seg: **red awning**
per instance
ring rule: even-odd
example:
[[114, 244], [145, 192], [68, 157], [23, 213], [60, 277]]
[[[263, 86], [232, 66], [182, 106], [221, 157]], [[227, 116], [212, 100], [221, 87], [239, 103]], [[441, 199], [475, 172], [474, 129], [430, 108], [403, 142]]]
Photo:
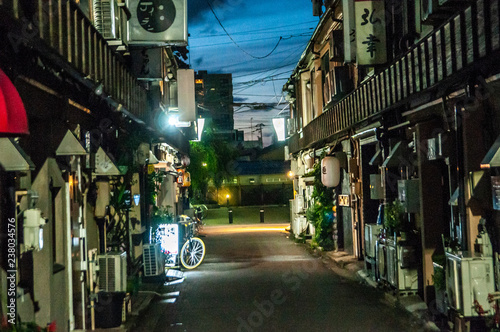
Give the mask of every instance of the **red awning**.
[[6, 74], [0, 69], [0, 136], [10, 136], [24, 134], [29, 134], [26, 111], [21, 98], [17, 90]]

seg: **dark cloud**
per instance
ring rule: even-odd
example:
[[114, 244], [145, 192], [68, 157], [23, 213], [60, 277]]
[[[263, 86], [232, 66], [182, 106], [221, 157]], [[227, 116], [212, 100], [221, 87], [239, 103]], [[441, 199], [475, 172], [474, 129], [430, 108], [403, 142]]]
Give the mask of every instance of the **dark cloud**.
[[208, 13], [211, 17], [213, 15], [207, 2], [209, 1], [216, 12], [219, 19], [223, 20], [225, 16], [238, 11], [245, 7], [245, 2], [242, 0], [189, 0], [188, 9], [188, 19], [190, 24], [200, 24], [206, 21]]

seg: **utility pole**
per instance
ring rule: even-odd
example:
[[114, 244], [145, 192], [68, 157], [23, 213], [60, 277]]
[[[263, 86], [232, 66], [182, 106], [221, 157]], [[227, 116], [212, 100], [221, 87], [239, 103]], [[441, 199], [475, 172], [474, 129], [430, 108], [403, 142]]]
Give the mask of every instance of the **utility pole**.
[[265, 126], [263, 123], [259, 123], [261, 124], [256, 125], [256, 131], [260, 132], [259, 133], [259, 137], [258, 138], [260, 145], [261, 149], [263, 146], [263, 140], [262, 131], [262, 127]]
[[253, 118], [251, 118], [250, 121], [251, 135], [251, 141], [253, 141]]

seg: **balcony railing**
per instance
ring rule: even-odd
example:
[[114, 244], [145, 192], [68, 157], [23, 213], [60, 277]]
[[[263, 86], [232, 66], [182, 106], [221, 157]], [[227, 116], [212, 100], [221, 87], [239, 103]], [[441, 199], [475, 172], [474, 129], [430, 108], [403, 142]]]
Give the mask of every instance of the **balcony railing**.
[[118, 103], [123, 105], [130, 113], [139, 118], [144, 119], [147, 104], [146, 93], [145, 89], [140, 86], [135, 78], [129, 73], [120, 57], [116, 54], [101, 35], [73, 1], [63, 0], [40, 0], [30, 1], [28, 10], [34, 17], [24, 17], [29, 14], [23, 12], [23, 7], [19, 0], [0, 0], [0, 11], [3, 17], [9, 17], [19, 25], [19, 31], [8, 36], [14, 47], [22, 43], [26, 43], [36, 48], [40, 40], [69, 63], [84, 77], [89, 77], [92, 81], [102, 83], [104, 87], [104, 92]]
[[465, 10], [450, 19], [431, 34], [423, 39], [383, 71], [364, 83], [336, 104], [330, 109], [311, 121], [303, 130], [302, 134], [294, 134], [289, 141], [289, 151], [293, 153], [312, 146], [326, 139], [346, 133], [349, 129], [358, 127], [363, 123], [389, 109], [399, 107], [416, 107], [430, 101], [429, 98], [440, 98], [450, 92], [443, 88], [444, 82], [451, 87], [465, 82], [469, 79], [475, 64], [485, 59], [494, 58], [493, 54], [498, 52], [500, 46], [499, 19], [499, 2], [491, 0], [478, 0]]

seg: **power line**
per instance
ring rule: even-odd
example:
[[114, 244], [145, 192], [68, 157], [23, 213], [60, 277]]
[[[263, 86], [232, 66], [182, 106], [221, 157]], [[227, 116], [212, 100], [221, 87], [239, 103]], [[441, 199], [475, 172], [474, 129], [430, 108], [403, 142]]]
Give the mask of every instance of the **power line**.
[[219, 19], [214, 10], [209, 0], [205, 0], [209, 6], [211, 11], [219, 24], [226, 34], [235, 45], [244, 53], [256, 59], [262, 59], [266, 58], [272, 54], [276, 49], [283, 38], [281, 36], [280, 38], [275, 46], [267, 55], [259, 57], [251, 54], [246, 51], [238, 45], [225, 28], [222, 23]]
[[[192, 49], [196, 48], [209, 47], [223, 45], [231, 44], [233, 42], [222, 42], [220, 43], [215, 43], [200, 45], [193, 45], [189, 47]], [[293, 35], [289, 35], [285, 37], [280, 36], [281, 40], [285, 40], [297, 37], [311, 37], [312, 33], [301, 33], [303, 34]], [[256, 41], [259, 41], [267, 39], [273, 39], [276, 37], [265, 37], [263, 38], [251, 39], [239, 41], [239, 43], [244, 43]]]
[[[314, 20], [313, 21], [309, 21], [301, 23], [296, 23], [287, 25], [277, 26], [274, 27], [273, 31], [275, 31], [281, 28], [290, 27], [290, 26], [297, 27], [296, 29], [299, 30], [303, 30], [303, 28], [299, 28], [296, 26], [300, 25], [312, 23], [316, 23], [315, 27], [311, 27], [308, 29], [315, 29], [316, 26], [318, 21]], [[267, 32], [270, 28], [261, 28], [263, 29], [248, 30], [237, 32], [233, 32], [232, 35], [243, 34], [247, 35], [256, 32], [263, 31]], [[201, 34], [197, 34], [197, 37], [190, 37], [190, 39], [198, 39], [202, 38], [211, 37], [223, 36], [226, 34], [206, 34], [208, 35]], [[287, 29], [288, 32], [291, 29]]]

